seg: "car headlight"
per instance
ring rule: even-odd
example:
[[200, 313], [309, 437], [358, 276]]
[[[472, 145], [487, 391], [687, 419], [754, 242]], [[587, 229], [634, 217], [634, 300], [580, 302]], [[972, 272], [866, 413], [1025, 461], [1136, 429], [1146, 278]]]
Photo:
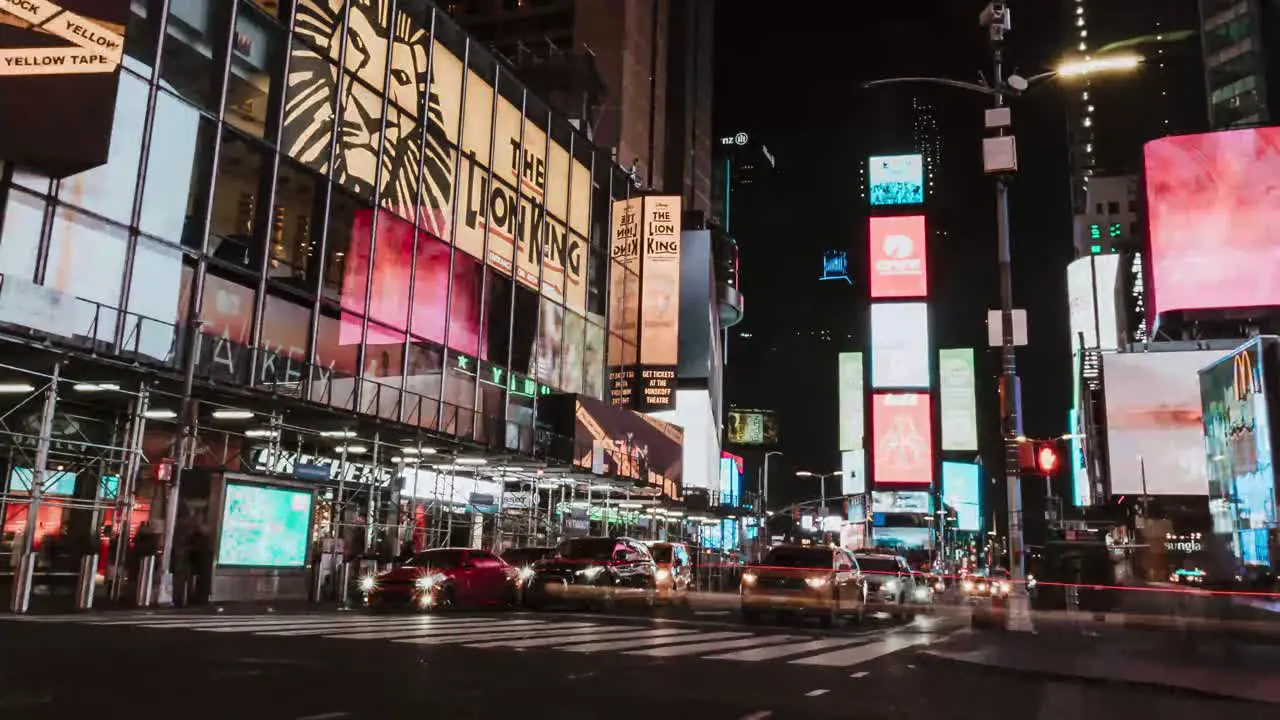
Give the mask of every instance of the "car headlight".
[[914, 595], [917, 600], [927, 600], [929, 597], [929, 588], [924, 586], [916, 588]]
[[367, 593], [372, 591], [376, 585], [376, 580], [374, 576], [370, 575], [366, 575], [359, 579], [358, 584], [360, 591]]
[[430, 590], [445, 579], [443, 575], [439, 573], [421, 576], [416, 579], [414, 584], [417, 589], [422, 591], [426, 591]]
[[942, 581], [938, 581], [934, 587], [935, 591], [940, 592], [945, 592], [945, 583]]
[[745, 586], [754, 586], [757, 580], [757, 575], [752, 572], [745, 572], [742, 576], [742, 584]]
[[883, 590], [888, 593], [896, 593], [899, 589], [899, 583], [895, 580], [889, 580], [883, 584]]
[[828, 582], [827, 578], [823, 577], [809, 577], [805, 581], [809, 588], [818, 589], [826, 586]]
[[530, 565], [519, 568], [518, 575], [519, 580], [526, 581], [532, 578], [535, 574], [534, 570]]
[[592, 567], [578, 571], [578, 574], [589, 580], [593, 580], [603, 572], [603, 568], [598, 566]]
[[966, 580], [963, 584], [963, 588], [965, 592], [973, 592], [975, 585], [970, 581]]
[[670, 577], [670, 573], [667, 569], [663, 568], [658, 570], [656, 574], [656, 579], [659, 581], [666, 581]]
[[1028, 589], [1035, 589], [1037, 582], [1036, 578], [1032, 575], [1028, 575], [1026, 585]]

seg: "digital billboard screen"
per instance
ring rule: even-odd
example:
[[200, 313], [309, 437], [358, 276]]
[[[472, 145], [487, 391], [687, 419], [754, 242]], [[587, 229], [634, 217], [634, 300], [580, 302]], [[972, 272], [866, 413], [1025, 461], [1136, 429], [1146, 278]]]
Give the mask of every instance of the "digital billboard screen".
[[846, 496], [864, 494], [867, 490], [866, 473], [866, 450], [862, 449], [841, 451], [841, 493]]
[[924, 166], [922, 154], [907, 154], [891, 156], [872, 156], [869, 160], [869, 192], [871, 205], [876, 206], [921, 204], [924, 200]]
[[1276, 199], [1275, 178], [1280, 177], [1280, 127], [1265, 127], [1162, 138], [1148, 143], [1144, 149], [1149, 222], [1152, 312], [1183, 310], [1280, 306], [1280, 285], [1273, 280], [1280, 275], [1280, 243], [1275, 242], [1276, 228], [1280, 226], [1280, 205]]
[[942, 493], [944, 505], [949, 506], [955, 510], [957, 523], [955, 528], [961, 531], [976, 532], [981, 531], [981, 468], [974, 463], [942, 461]]
[[839, 416], [838, 421], [839, 450], [844, 451], [862, 449], [864, 445], [865, 424], [864, 419], [864, 370], [862, 353], [849, 352], [838, 355], [838, 378], [837, 399]]
[[942, 450], [951, 451], [978, 451], [978, 436], [976, 410], [975, 361], [974, 350], [967, 348], [955, 349], [944, 349], [939, 351], [939, 377]]
[[924, 303], [880, 303], [871, 305], [871, 384], [874, 389], [922, 389], [930, 387], [930, 352], [928, 306]]
[[926, 221], [923, 215], [895, 217], [873, 217], [869, 219], [869, 234], [870, 276], [869, 289], [871, 298], [906, 298], [923, 297], [928, 294], [926, 255], [927, 246]]
[[873, 457], [873, 478], [876, 485], [897, 484], [928, 485], [933, 481], [933, 455], [930, 396], [925, 393], [875, 394], [872, 399]]
[[906, 527], [875, 527], [873, 531], [873, 543], [876, 548], [896, 551], [900, 552], [905, 551], [927, 549], [931, 547], [931, 532], [929, 528]]
[[220, 566], [294, 569], [305, 567], [310, 543], [311, 514], [313, 498], [311, 491], [228, 482], [225, 486], [225, 498], [218, 549], [217, 562]]
[[1103, 358], [1107, 438], [1112, 494], [1205, 495], [1208, 491], [1203, 432], [1199, 371], [1228, 354], [1220, 351], [1187, 351], [1107, 354]]
[[910, 492], [896, 491], [878, 491], [872, 493], [872, 513], [920, 514], [930, 514], [933, 510], [932, 495], [926, 491], [914, 491]]
[[1067, 274], [1069, 309], [1070, 342], [1073, 349], [1078, 349], [1081, 334], [1083, 334], [1084, 349], [1117, 350], [1120, 331], [1117, 297], [1120, 260], [1119, 254], [1089, 255], [1078, 259], [1068, 265]]

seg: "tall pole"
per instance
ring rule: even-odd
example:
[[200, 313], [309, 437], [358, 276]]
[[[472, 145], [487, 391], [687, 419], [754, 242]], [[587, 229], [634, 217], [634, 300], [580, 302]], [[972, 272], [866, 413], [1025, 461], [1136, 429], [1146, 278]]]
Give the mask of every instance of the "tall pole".
[[[1013, 297], [1008, 180], [1003, 172], [996, 175], [996, 212], [1000, 282], [1002, 339], [1000, 392], [1002, 427], [1005, 450], [1005, 464], [1008, 510], [1009, 561], [1013, 584], [1010, 594], [1008, 624], [1011, 629], [1021, 629], [1029, 625], [1029, 602], [1025, 589], [1025, 568], [1022, 502], [1018, 438], [1022, 433], [1020, 383], [1016, 370], [1015, 345], [1013, 330]], [[1002, 40], [993, 38], [992, 46], [995, 89], [1003, 90], [1005, 86]], [[1006, 102], [1003, 93], [998, 91], [994, 96], [994, 106], [1001, 109]], [[1001, 127], [997, 132], [1002, 135], [1006, 132]]]

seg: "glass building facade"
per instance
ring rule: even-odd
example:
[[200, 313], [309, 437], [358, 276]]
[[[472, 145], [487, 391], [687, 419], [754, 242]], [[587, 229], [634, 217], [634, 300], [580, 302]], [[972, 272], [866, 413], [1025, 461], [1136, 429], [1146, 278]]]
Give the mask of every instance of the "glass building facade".
[[0, 176], [0, 267], [5, 289], [38, 300], [42, 311], [18, 322], [26, 333], [179, 372], [192, 369], [197, 381], [245, 386], [447, 435], [531, 452], [538, 397], [557, 391], [604, 398], [607, 366], [635, 363], [636, 324], [608, 319], [608, 288], [639, 291], [634, 271], [608, 261], [610, 202], [635, 191], [626, 175], [431, 4], [419, 0], [141, 0], [132, 6], [107, 165], [55, 180], [6, 163]]

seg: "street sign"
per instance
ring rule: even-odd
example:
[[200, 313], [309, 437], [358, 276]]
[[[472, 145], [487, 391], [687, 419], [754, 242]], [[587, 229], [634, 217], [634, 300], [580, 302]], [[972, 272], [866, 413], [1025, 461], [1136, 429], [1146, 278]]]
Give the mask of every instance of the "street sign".
[[[990, 310], [987, 317], [988, 343], [990, 347], [1003, 347], [1002, 314], [1001, 310]], [[1014, 309], [1012, 313], [1014, 345], [1019, 347], [1028, 345], [1027, 316], [1026, 311], [1022, 309]]]

